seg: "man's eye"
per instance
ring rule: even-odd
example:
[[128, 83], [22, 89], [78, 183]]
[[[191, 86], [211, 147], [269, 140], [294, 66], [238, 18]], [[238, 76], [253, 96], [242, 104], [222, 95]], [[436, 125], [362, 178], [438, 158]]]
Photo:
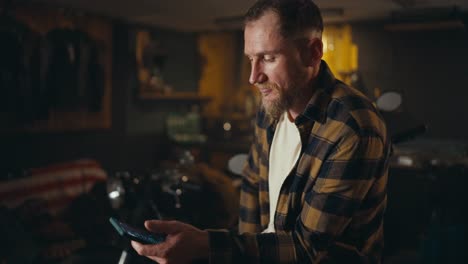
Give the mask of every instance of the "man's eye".
[[268, 62], [272, 62], [276, 59], [274, 58], [276, 57], [272, 56], [266, 55], [268, 56], [264, 56], [263, 59], [264, 61]]

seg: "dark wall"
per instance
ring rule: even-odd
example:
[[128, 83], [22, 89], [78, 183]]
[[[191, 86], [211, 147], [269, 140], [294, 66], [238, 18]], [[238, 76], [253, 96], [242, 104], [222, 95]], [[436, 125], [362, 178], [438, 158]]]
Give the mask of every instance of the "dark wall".
[[[0, 142], [1, 156], [0, 168], [3, 173], [7, 171], [41, 166], [52, 163], [80, 158], [92, 158], [98, 160], [109, 171], [128, 169], [147, 170], [154, 167], [160, 159], [166, 155], [168, 148], [168, 144], [164, 134], [164, 113], [177, 110], [179, 106], [169, 102], [143, 102], [138, 100], [135, 95], [137, 87], [134, 57], [134, 48], [132, 44], [131, 33], [134, 27], [122, 24], [116, 24], [114, 28], [112, 83], [112, 128], [107, 130], [75, 132], [0, 134]], [[162, 39], [167, 49], [168, 58], [164, 74], [167, 82], [171, 84], [174, 88], [186, 91], [195, 91], [198, 86], [198, 63], [196, 53], [196, 38], [194, 34], [174, 32], [154, 29], [153, 33]]]
[[372, 91], [376, 86], [383, 91], [390, 90], [398, 90], [404, 93], [404, 109], [415, 119], [427, 124], [429, 128], [425, 137], [435, 139], [468, 140], [468, 109], [465, 104], [468, 97], [468, 32], [463, 29], [452, 29], [417, 31], [385, 31], [383, 23], [361, 23], [353, 25], [353, 40], [359, 48], [359, 67], [368, 90]]
[[[397, 90], [403, 93], [403, 115], [394, 115], [398, 122], [392, 122], [397, 126], [408, 126], [402, 122], [412, 118], [414, 122], [424, 122], [428, 127], [427, 133], [413, 141], [395, 147], [395, 153], [409, 153], [407, 157], [414, 158], [415, 164], [421, 164], [422, 168], [414, 167], [391, 167], [388, 180], [388, 205], [385, 217], [385, 254], [391, 263], [424, 263], [428, 257], [435, 262], [444, 262], [434, 257], [445, 256], [447, 249], [454, 249], [455, 255], [461, 252], [456, 236], [466, 230], [466, 219], [460, 216], [462, 192], [458, 186], [465, 186], [466, 172], [466, 165], [454, 165], [466, 157], [466, 143], [468, 139], [468, 109], [466, 102], [468, 98], [468, 34], [466, 30], [454, 29], [419, 31], [385, 31], [383, 23], [361, 23], [353, 25], [353, 41], [357, 44], [359, 51], [359, 67], [367, 90], [371, 91], [379, 87], [382, 91]], [[440, 162], [440, 165], [428, 166], [430, 158]], [[399, 252], [413, 252], [406, 255], [402, 254], [399, 260]], [[453, 230], [450, 234], [445, 230]]]

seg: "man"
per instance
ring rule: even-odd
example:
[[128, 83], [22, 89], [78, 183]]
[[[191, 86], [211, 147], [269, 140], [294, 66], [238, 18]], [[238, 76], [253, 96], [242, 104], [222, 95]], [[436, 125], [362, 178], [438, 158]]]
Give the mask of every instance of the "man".
[[385, 125], [371, 102], [360, 93], [335, 79], [326, 63], [322, 59], [322, 38], [323, 24], [319, 9], [311, 0], [259, 0], [247, 13], [245, 19], [245, 53], [251, 62], [250, 82], [257, 87], [262, 95], [262, 107], [257, 116], [254, 141], [245, 170], [241, 196], [239, 234], [221, 230], [202, 230], [177, 222], [148, 221], [144, 224], [150, 231], [168, 233], [167, 242], [160, 245], [143, 245], [131, 242], [137, 252], [161, 263], [184, 263], [193, 259], [208, 259], [212, 263], [373, 263], [380, 263], [383, 246], [383, 216], [386, 205], [386, 189], [389, 148]]

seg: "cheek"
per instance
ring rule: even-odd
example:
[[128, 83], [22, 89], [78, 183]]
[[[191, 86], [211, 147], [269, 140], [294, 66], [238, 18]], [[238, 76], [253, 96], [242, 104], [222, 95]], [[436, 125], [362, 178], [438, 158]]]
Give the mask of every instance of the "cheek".
[[284, 75], [286, 76], [284, 80], [286, 81], [287, 87], [298, 88], [297, 86], [301, 86], [304, 85], [304, 82], [306, 78], [306, 69], [300, 65], [296, 64], [291, 64], [287, 69], [287, 70]]
[[278, 89], [283, 90], [288, 86], [289, 81], [288, 74], [289, 76], [288, 69], [285, 65], [278, 64], [267, 69], [266, 73], [268, 77], [268, 82], [275, 85], [277, 90]]

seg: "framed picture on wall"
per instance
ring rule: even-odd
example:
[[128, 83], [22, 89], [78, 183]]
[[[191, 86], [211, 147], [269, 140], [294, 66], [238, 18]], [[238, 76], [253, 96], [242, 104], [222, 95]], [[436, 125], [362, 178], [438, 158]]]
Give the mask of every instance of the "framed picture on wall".
[[139, 96], [141, 97], [145, 95], [159, 95], [166, 94], [171, 92], [171, 86], [166, 83], [164, 79], [163, 72], [167, 57], [167, 55], [160, 42], [152, 37], [148, 31], [140, 30], [136, 32], [136, 48], [135, 53], [137, 68], [137, 75], [139, 83], [138, 92]]

